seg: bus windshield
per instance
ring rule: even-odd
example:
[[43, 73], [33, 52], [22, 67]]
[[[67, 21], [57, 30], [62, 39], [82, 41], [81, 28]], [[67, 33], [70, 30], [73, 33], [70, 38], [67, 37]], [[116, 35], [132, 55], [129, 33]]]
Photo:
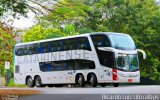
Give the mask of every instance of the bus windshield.
[[114, 47], [115, 49], [128, 50], [135, 50], [136, 48], [134, 42], [130, 36], [126, 35], [112, 34], [108, 35], [108, 36], [111, 42], [113, 48]]
[[117, 59], [117, 68], [124, 71], [137, 71], [139, 69], [138, 66], [138, 58], [137, 54], [133, 55], [120, 55]]

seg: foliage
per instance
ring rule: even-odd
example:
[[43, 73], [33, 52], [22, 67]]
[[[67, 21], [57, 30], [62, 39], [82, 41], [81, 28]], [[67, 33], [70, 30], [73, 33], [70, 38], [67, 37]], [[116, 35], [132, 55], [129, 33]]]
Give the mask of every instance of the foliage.
[[14, 12], [13, 13], [13, 16], [17, 15], [16, 14], [16, 13], [23, 14], [23, 16], [26, 12], [27, 7], [26, 4], [27, 3], [26, 0], [0, 0], [0, 6], [1, 4], [0, 9], [0, 16], [2, 16], [5, 12], [10, 11]]
[[75, 29], [73, 25], [71, 24], [67, 24], [67, 26], [66, 24], [63, 30], [63, 31], [66, 35], [66, 36], [78, 34], [78, 33], [75, 32]]
[[[5, 71], [4, 67], [5, 61], [10, 61], [11, 63], [12, 68], [13, 66], [13, 50], [15, 43], [14, 39], [14, 35], [12, 34], [13, 30], [11, 27], [4, 26], [1, 22], [0, 25], [0, 52], [1, 50], [0, 54], [1, 58], [0, 59], [0, 75], [6, 76], [5, 75]], [[13, 69], [12, 72], [13, 74]]]
[[27, 30], [24, 34], [22, 38], [22, 42], [28, 42], [40, 40], [44, 39], [48, 39], [53, 38], [60, 37], [64, 36], [64, 33], [60, 31], [62, 30], [55, 28], [52, 27], [48, 28], [43, 28], [43, 27], [39, 25], [36, 25], [30, 29]]
[[38, 25], [35, 25], [35, 26], [25, 32], [23, 37], [22, 40], [23, 42], [27, 42], [39, 40], [44, 39], [45, 33], [46, 30], [42, 27]]
[[60, 29], [52, 28], [53, 27], [46, 29], [45, 33], [45, 37], [43, 38], [47, 39], [60, 37], [64, 36], [64, 35], [63, 31], [62, 33]]
[[64, 27], [63, 32], [59, 29], [58, 28], [48, 27], [50, 28], [45, 28], [39, 25], [36, 25], [30, 29], [25, 32], [23, 37], [22, 38], [22, 42], [29, 42], [38, 40], [47, 39], [55, 38], [60, 37], [66, 36], [80, 34], [76, 32], [75, 33], [75, 29], [73, 25], [69, 24], [68, 24]]
[[24, 84], [15, 84], [13, 79], [11, 79], [9, 83], [5, 84], [9, 87], [22, 87], [20, 88], [24, 87], [28, 87]]
[[[46, 25], [51, 25], [57, 28], [61, 27], [61, 25], [73, 24], [74, 26], [77, 22], [78, 23], [83, 20], [84, 20], [84, 16], [86, 16], [86, 12], [85, 11], [90, 9], [89, 7], [84, 4], [79, 0], [57, 0], [57, 3], [53, 5], [53, 9], [51, 10], [52, 9], [47, 9], [49, 13], [48, 12], [48, 16], [43, 16], [40, 21], [41, 25], [42, 24], [46, 23]], [[50, 24], [47, 24], [48, 23]]]
[[93, 30], [89, 28], [83, 27], [81, 28], [77, 31], [81, 34], [93, 32]]
[[[9, 26], [8, 26], [0, 21], [0, 52], [1, 50], [0, 54], [1, 58], [0, 59], [0, 75], [5, 76], [6, 73], [5, 72], [4, 65], [5, 61], [10, 61], [11, 63], [11, 72], [13, 76], [13, 49], [15, 44], [14, 37], [16, 37], [12, 34], [13, 32], [13, 28]], [[0, 0], [0, 16], [3, 20], [3, 17], [1, 16], [5, 15], [6, 12], [9, 12], [13, 17], [17, 17], [17, 14], [25, 15], [27, 11], [27, 4], [26, 0]], [[7, 14], [6, 16], [8, 16]]]

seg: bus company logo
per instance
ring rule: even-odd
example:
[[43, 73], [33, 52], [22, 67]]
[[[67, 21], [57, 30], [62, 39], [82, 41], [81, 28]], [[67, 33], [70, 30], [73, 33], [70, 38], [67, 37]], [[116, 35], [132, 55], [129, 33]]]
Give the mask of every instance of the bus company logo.
[[58, 52], [46, 53], [38, 54], [28, 55], [20, 56], [16, 57], [15, 62], [19, 64], [26, 63], [36, 63], [40, 62], [53, 61], [58, 61], [70, 59], [84, 59], [93, 60], [95, 58], [95, 54], [92, 53], [88, 51], [84, 50], [74, 50], [72, 51], [68, 51]]

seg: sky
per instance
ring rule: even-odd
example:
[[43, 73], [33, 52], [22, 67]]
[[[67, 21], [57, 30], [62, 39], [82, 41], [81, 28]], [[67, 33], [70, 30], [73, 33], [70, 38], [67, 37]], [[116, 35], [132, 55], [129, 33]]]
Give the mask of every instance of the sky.
[[[14, 19], [14, 22], [12, 23], [13, 25], [12, 26], [18, 29], [24, 29], [28, 28], [32, 26], [36, 23], [35, 15], [36, 14], [31, 11], [30, 10], [27, 14], [28, 18], [26, 18], [22, 16], [18, 19]], [[52, 8], [52, 6], [55, 2], [56, 1], [48, 0], [45, 2], [43, 2], [43, 5], [47, 5], [49, 7], [47, 8]], [[30, 2], [29, 1], [29, 5], [33, 7], [36, 7], [40, 9], [42, 8], [36, 4], [34, 4]], [[43, 9], [42, 10], [43, 12]]]
[[0, 18], [1, 22], [13, 27], [16, 29], [19, 29], [24, 30], [29, 28], [30, 27], [31, 27], [36, 24], [35, 13], [34, 13], [30, 11], [27, 13], [27, 17], [21, 16], [22, 15], [17, 15], [15, 19], [12, 15], [14, 13], [8, 12], [7, 12], [2, 16]]
[[17, 29], [26, 29], [33, 26], [36, 22], [35, 18], [33, 17], [35, 17], [34, 13], [30, 12], [28, 13], [27, 14], [28, 18], [26, 18], [22, 16], [18, 19], [14, 19], [13, 24], [12, 22], [12, 26], [16, 28]]

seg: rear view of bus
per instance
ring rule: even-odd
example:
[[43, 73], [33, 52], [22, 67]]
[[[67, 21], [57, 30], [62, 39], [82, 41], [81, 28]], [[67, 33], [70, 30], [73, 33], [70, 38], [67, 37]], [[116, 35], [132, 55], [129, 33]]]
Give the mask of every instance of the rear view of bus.
[[[139, 61], [138, 56], [138, 52], [141, 52], [143, 55], [143, 59], [147, 58], [146, 57], [145, 51], [138, 49], [137, 50], [133, 40], [132, 39], [129, 35], [120, 33], [113, 33], [109, 32], [111, 33], [101, 34], [91, 35], [94, 45], [96, 49], [97, 54], [101, 65], [104, 66], [104, 71], [107, 73], [104, 75], [108, 75], [108, 71], [109, 72], [113, 73], [110, 75], [111, 81], [114, 85], [116, 87], [117, 87], [119, 83], [139, 83], [140, 81]], [[105, 80], [104, 83], [105, 85]]]

